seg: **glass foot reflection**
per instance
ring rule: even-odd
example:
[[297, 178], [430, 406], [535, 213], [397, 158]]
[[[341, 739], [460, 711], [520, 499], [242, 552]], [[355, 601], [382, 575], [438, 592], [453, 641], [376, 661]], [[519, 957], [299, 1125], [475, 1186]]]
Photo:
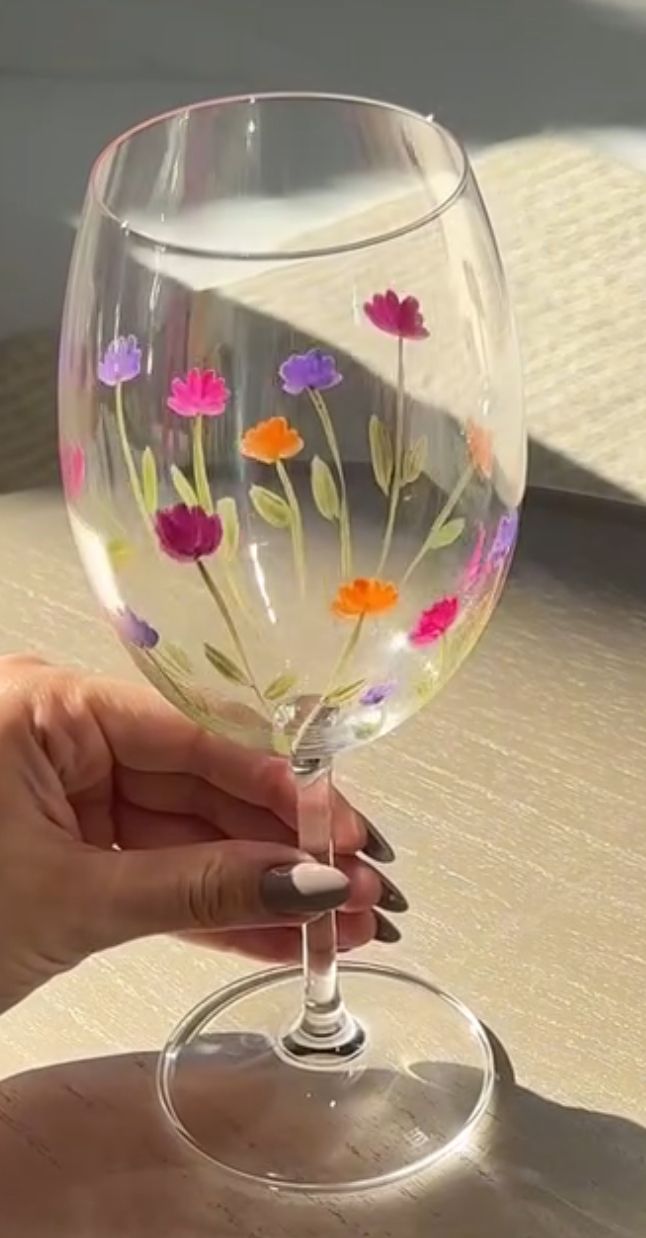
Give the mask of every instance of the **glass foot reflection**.
[[177, 1028], [161, 1058], [158, 1081], [162, 1103], [178, 1132], [219, 1166], [241, 1178], [284, 1190], [335, 1193], [391, 1184], [461, 1151], [486, 1111], [493, 1092], [495, 1073], [492, 1050], [484, 1028], [462, 1003], [415, 976], [370, 964], [347, 964], [340, 967], [345, 998], [366, 1034], [365, 1048], [350, 1061], [286, 1061], [280, 1047], [300, 1001], [302, 978], [298, 968], [276, 970], [238, 982], [195, 1009]]

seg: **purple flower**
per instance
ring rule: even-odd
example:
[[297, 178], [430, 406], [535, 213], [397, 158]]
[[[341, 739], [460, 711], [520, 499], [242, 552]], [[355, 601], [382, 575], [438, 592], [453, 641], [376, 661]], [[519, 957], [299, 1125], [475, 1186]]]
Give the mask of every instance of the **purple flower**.
[[313, 349], [303, 354], [292, 354], [278, 369], [284, 392], [296, 396], [308, 389], [325, 390], [335, 387], [342, 381], [342, 376], [337, 369], [334, 356], [324, 354], [320, 349]]
[[201, 506], [189, 507], [182, 503], [158, 511], [155, 517], [155, 528], [162, 550], [171, 557], [182, 562], [194, 562], [215, 552], [221, 543], [223, 532], [222, 523], [218, 515], [209, 515]]
[[159, 633], [143, 619], [139, 617], [129, 608], [124, 608], [116, 614], [115, 621], [117, 630], [122, 640], [126, 643], [131, 644], [140, 649], [148, 650], [153, 648], [159, 643]]
[[377, 683], [368, 687], [364, 692], [359, 699], [360, 704], [367, 706], [376, 706], [380, 705], [388, 699], [395, 691], [397, 685], [391, 681], [389, 682]]
[[134, 335], [116, 337], [108, 346], [98, 365], [98, 376], [101, 382], [108, 386], [113, 386], [137, 378], [140, 373], [142, 352]]
[[487, 557], [487, 564], [490, 569], [495, 570], [499, 568], [512, 551], [516, 541], [519, 519], [517, 509], [501, 516], [490, 548]]

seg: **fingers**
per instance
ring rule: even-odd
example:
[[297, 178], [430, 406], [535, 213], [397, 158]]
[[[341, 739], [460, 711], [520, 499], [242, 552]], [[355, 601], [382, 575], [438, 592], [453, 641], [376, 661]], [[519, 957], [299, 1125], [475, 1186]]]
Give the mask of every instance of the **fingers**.
[[[282, 964], [299, 963], [302, 957], [302, 936], [300, 928], [288, 927], [259, 930], [241, 930], [236, 932], [188, 934], [188, 939], [200, 945], [239, 954], [265, 962]], [[342, 953], [363, 947], [375, 939], [378, 928], [377, 919], [373, 912], [365, 911], [357, 914], [347, 915], [342, 912], [337, 915], [338, 947]]]

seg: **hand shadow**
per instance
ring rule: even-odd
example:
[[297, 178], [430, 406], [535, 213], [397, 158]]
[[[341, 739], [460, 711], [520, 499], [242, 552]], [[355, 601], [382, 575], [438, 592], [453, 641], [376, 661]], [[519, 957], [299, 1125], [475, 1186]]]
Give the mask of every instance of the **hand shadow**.
[[[163, 1118], [154, 1092], [155, 1055], [125, 1055], [64, 1064], [24, 1073], [0, 1084], [0, 1191], [3, 1238], [160, 1238], [234, 1238], [389, 1238], [476, 1238], [598, 1238], [603, 1235], [633, 1238], [643, 1235], [646, 1212], [646, 1132], [634, 1123], [606, 1114], [566, 1108], [517, 1086], [501, 1051], [496, 1107], [477, 1143], [453, 1166], [397, 1188], [364, 1196], [317, 1200], [249, 1192], [233, 1188], [208, 1163], [180, 1141]], [[442, 1087], [449, 1081], [446, 1065], [416, 1064], [417, 1075], [433, 1082], [440, 1070]], [[462, 1070], [456, 1084], [469, 1086]]]

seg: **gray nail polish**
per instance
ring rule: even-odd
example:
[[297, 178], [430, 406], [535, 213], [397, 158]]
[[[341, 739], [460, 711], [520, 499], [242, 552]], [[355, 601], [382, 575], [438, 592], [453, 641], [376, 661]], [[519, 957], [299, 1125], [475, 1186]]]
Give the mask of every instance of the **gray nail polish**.
[[290, 867], [276, 868], [265, 872], [261, 882], [261, 898], [266, 908], [274, 914], [303, 914], [327, 911], [339, 907], [347, 900], [349, 893], [349, 881], [343, 873], [332, 867], [305, 861]]
[[409, 904], [406, 898], [400, 889], [392, 882], [385, 877], [381, 875], [382, 891], [377, 906], [392, 913], [405, 913], [409, 908]]
[[387, 944], [393, 944], [401, 940], [401, 934], [394, 924], [385, 916], [379, 912], [375, 911], [377, 926], [375, 934], [375, 940]]
[[367, 818], [363, 817], [364, 824], [367, 834], [367, 841], [363, 848], [363, 852], [372, 859], [378, 863], [392, 863], [396, 858], [394, 850], [377, 828]]

